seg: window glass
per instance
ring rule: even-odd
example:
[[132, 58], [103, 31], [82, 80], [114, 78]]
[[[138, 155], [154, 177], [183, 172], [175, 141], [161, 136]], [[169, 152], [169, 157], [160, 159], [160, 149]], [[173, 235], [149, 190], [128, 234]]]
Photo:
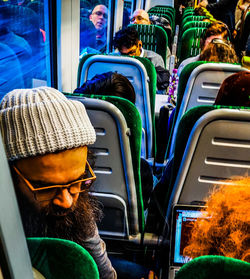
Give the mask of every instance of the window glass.
[[0, 100], [6, 92], [8, 92], [16, 88], [27, 88], [44, 85], [47, 85], [46, 52], [49, 45], [49, 39], [48, 32], [45, 32], [44, 0], [21, 0], [6, 0], [0, 2], [0, 86]]
[[130, 24], [130, 18], [132, 11], [131, 12], [132, 8], [132, 2], [130, 1], [124, 1], [123, 17], [123, 28]]
[[108, 19], [109, 13], [108, 0], [105, 0], [101, 2], [95, 0], [91, 1], [85, 0], [81, 0], [80, 3], [80, 54], [82, 55], [88, 53], [102, 53], [106, 52], [107, 40], [107, 29]]

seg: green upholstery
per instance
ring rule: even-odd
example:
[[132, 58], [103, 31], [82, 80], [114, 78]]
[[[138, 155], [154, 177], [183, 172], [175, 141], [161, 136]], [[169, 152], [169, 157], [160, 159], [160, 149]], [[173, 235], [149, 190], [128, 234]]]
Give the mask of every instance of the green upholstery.
[[166, 31], [161, 27], [156, 25], [150, 25], [132, 24], [131, 27], [136, 28], [139, 34], [139, 37], [143, 44], [143, 48], [154, 51], [155, 52], [162, 56], [165, 66], [166, 64], [168, 40], [168, 39]]
[[181, 119], [181, 120], [178, 127], [177, 135], [175, 139], [176, 141], [174, 151], [174, 157], [172, 173], [171, 177], [169, 190], [168, 195], [168, 199], [173, 188], [175, 181], [181, 162], [183, 156], [187, 141], [189, 137], [191, 131], [194, 125], [199, 118], [206, 113], [217, 108], [214, 106], [208, 105], [206, 106], [198, 106], [191, 109], [186, 112]]
[[250, 263], [245, 262], [240, 260], [226, 257], [222, 256], [215, 256], [209, 255], [211, 256], [202, 256], [194, 259], [184, 265], [183, 266], [176, 275], [174, 279], [211, 279], [209, 278], [218, 279], [245, 279], [250, 278]]
[[[125, 99], [115, 96], [111, 96], [93, 95], [95, 94], [90, 95], [75, 93], [74, 95], [81, 97], [86, 97], [104, 100], [113, 104], [121, 111], [126, 120], [128, 128], [130, 128], [130, 146], [134, 173], [134, 177], [136, 189], [138, 210], [139, 218], [138, 216], [139, 222], [140, 232], [143, 232], [144, 228], [144, 211], [142, 195], [141, 184], [140, 167], [141, 147], [142, 131], [142, 127], [141, 118], [139, 112], [133, 103]], [[73, 94], [67, 94], [63, 93], [67, 96], [67, 95], [71, 96]]]
[[185, 59], [189, 57], [195, 56], [199, 54], [200, 52], [200, 39], [203, 33], [206, 28], [199, 28], [193, 27], [191, 28], [186, 30], [182, 35], [179, 46], [178, 50], [179, 64]]
[[185, 17], [190, 16], [194, 16], [194, 11], [192, 10], [187, 10], [185, 13], [185, 10], [182, 16], [182, 21]]
[[243, 56], [242, 59], [242, 66], [247, 68], [250, 69], [250, 57], [248, 56]]
[[185, 16], [187, 17], [183, 18], [181, 25], [184, 26], [187, 22], [194, 21], [200, 21], [205, 18], [207, 17], [203, 16], [197, 16], [191, 15], [189, 16]]
[[52, 238], [27, 238], [27, 242], [29, 250], [32, 266], [38, 270], [46, 279], [98, 279], [99, 275], [96, 263], [90, 255], [84, 248], [77, 244], [71, 241], [67, 240]]
[[173, 15], [173, 19], [175, 18], [175, 14], [176, 14], [174, 7], [170, 6], [162, 6], [161, 5], [153, 7], [148, 10], [148, 14], [150, 12], [164, 12], [171, 13]]
[[210, 23], [209, 22], [197, 21], [191, 21], [189, 22], [188, 22], [182, 27], [181, 34], [185, 32], [188, 29], [194, 27], [202, 28], [206, 28], [208, 27]]
[[169, 13], [170, 14], [159, 12], [150, 12], [148, 13], [150, 17], [150, 15], [155, 15], [161, 17], [162, 17], [168, 20], [173, 31], [174, 29], [174, 23], [173, 16]]

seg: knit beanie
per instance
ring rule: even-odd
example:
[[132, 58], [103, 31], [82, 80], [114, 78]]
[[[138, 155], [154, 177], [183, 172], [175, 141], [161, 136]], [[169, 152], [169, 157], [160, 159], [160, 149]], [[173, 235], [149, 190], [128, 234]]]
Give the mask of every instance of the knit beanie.
[[48, 87], [40, 87], [31, 89], [17, 89], [10, 92], [4, 96], [0, 104], [0, 128], [8, 159], [13, 160], [50, 153], [67, 149], [93, 144], [96, 139], [95, 131], [89, 119], [84, 106], [81, 102], [68, 99], [58, 90]]

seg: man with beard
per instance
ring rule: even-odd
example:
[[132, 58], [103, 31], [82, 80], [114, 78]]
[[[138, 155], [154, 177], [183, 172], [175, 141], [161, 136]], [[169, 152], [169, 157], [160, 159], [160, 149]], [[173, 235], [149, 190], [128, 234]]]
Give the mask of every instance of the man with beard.
[[69, 100], [61, 93], [53, 88], [45, 87], [30, 89], [16, 89], [5, 95], [0, 104], [0, 126], [3, 140], [13, 176], [14, 184], [16, 191], [26, 237], [51, 237], [67, 239], [76, 242], [88, 250], [97, 264], [101, 278], [110, 279], [116, 278], [116, 273], [107, 256], [105, 245], [98, 233], [96, 222], [100, 217], [101, 213], [96, 202], [93, 197], [89, 196], [88, 191], [95, 178], [94, 174], [87, 160], [88, 152], [87, 146], [94, 143], [96, 139], [95, 131], [87, 115], [84, 105], [80, 102]]

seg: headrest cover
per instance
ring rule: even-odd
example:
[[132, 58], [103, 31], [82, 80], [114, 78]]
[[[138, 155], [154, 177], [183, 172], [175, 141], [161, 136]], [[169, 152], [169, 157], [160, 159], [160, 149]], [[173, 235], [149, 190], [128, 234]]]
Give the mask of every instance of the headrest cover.
[[96, 139], [95, 131], [86, 112], [84, 105], [80, 102], [67, 99], [63, 94], [54, 88], [46, 87], [40, 87], [31, 89], [17, 89], [12, 91], [5, 95], [0, 104], [0, 125], [2, 136], [8, 159], [13, 160], [50, 153], [67, 149], [93, 144]]

